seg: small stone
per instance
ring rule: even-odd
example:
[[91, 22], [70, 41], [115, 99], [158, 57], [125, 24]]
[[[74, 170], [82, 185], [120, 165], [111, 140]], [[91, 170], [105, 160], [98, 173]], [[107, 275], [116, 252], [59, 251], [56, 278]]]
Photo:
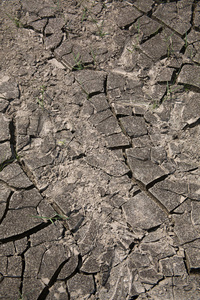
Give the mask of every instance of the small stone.
[[[142, 39], [144, 40], [148, 38], [150, 36], [158, 32], [162, 27], [162, 25], [157, 22], [158, 21], [153, 20], [145, 15], [144, 15], [136, 21], [136, 22], [133, 26], [135, 27], [133, 27], [137, 32], [139, 29], [139, 33], [142, 32]], [[141, 0], [137, 1], [139, 2]], [[142, 0], [144, 1], [146, 0]], [[138, 32], [137, 33], [138, 35]]]
[[20, 188], [26, 188], [31, 186], [32, 184], [32, 183], [17, 163], [12, 163], [4, 168], [0, 173], [0, 179], [5, 182], [9, 185], [13, 187]]
[[140, 10], [146, 13], [151, 10], [153, 4], [154, 4], [153, 0], [137, 0], [134, 2], [134, 6], [135, 6]]
[[94, 107], [97, 112], [105, 111], [105, 110], [109, 109], [109, 105], [107, 100], [104, 94], [98, 94], [100, 95], [96, 95], [91, 98], [90, 97], [90, 102]]
[[[23, 284], [22, 296], [24, 296], [28, 295], [29, 299], [37, 299], [38, 297], [42, 292], [45, 286], [43, 282], [36, 277], [38, 276], [32, 276], [34, 277], [24, 277]], [[19, 297], [19, 292], [18, 294], [18, 298], [15, 299], [18, 299]], [[34, 262], [34, 257], [33, 260]], [[66, 297], [65, 299], [67, 299]]]
[[146, 161], [150, 159], [150, 149], [148, 148], [130, 148], [132, 149], [127, 149], [126, 152], [127, 156], [130, 157], [128, 156], [144, 161]]
[[48, 35], [56, 33], [60, 31], [61, 30], [65, 23], [65, 19], [63, 18], [52, 18], [48, 20], [48, 23], [46, 27], [45, 28], [45, 34]]
[[118, 26], [123, 28], [124, 27], [129, 26], [138, 18], [142, 15], [142, 13], [138, 11], [138, 10], [131, 6], [127, 6], [123, 7], [124, 6], [120, 7], [119, 6], [119, 10], [116, 16], [116, 23]]
[[111, 135], [116, 134], [121, 132], [121, 129], [116, 118], [113, 116], [109, 117], [109, 118], [104, 120], [104, 121], [100, 123], [96, 126], [97, 130], [101, 132], [102, 133], [103, 133], [108, 136], [109, 135]]
[[81, 266], [81, 271], [85, 272], [89, 274], [94, 273], [98, 273], [100, 271], [100, 267], [99, 264], [95, 258], [91, 257], [90, 257], [84, 261], [82, 267]]
[[119, 116], [128, 116], [132, 115], [132, 108], [130, 106], [126, 106], [114, 103], [113, 102], [113, 107], [116, 115]]
[[7, 276], [19, 276], [20, 278], [22, 271], [22, 260], [20, 256], [10, 256], [12, 257], [8, 257], [8, 260], [7, 265], [8, 263], [7, 270]]
[[95, 290], [93, 277], [94, 276], [90, 275], [79, 274], [78, 273], [75, 275], [67, 281], [67, 285], [69, 290], [70, 295], [70, 299], [75, 300], [81, 297], [84, 299], [84, 298], [89, 296], [94, 293]]
[[130, 144], [128, 139], [124, 134], [120, 133], [116, 134], [114, 134], [109, 136], [105, 138], [106, 142], [108, 148], [113, 148], [129, 146]]
[[157, 60], [166, 55], [167, 55], [167, 45], [166, 41], [162, 38], [161, 34], [157, 34], [157, 35], [148, 40], [144, 43], [142, 44], [141, 48], [147, 56], [152, 58], [152, 59], [156, 61]]
[[45, 38], [44, 43], [46, 50], [53, 50], [57, 47], [58, 47], [61, 42], [63, 38], [63, 34], [62, 31], [58, 31], [60, 32], [57, 32], [48, 37]]
[[[13, 278], [5, 277], [0, 284], [1, 285], [0, 294], [0, 299], [17, 299], [19, 298], [19, 292], [21, 283], [21, 279], [19, 278]], [[8, 297], [9, 294], [9, 298]]]
[[157, 272], [154, 268], [150, 267], [151, 268], [146, 268], [146, 269], [139, 272], [139, 276], [142, 283], [153, 285], [154, 285], [163, 278], [163, 275]]
[[29, 26], [32, 26], [35, 31], [43, 32], [44, 28], [47, 23], [47, 19], [38, 19], [40, 20], [36, 20], [34, 21], [29, 23]]
[[134, 177], [135, 178], [140, 181], [144, 184], [146, 185], [155, 180], [165, 175], [166, 174], [164, 170], [160, 167], [152, 162], [153, 161], [147, 160], [143, 161], [135, 158], [131, 156], [128, 156], [128, 160], [127, 160], [129, 167], [130, 167]]
[[19, 89], [17, 84], [8, 80], [11, 79], [7, 76], [4, 76], [0, 78], [0, 98], [2, 98], [8, 100], [12, 100], [18, 98], [19, 98]]
[[167, 180], [163, 180], [165, 181], [160, 182], [153, 186], [150, 190], [155, 197], [170, 211], [174, 210], [177, 206], [178, 206], [185, 200], [187, 192], [187, 186], [184, 184], [180, 182], [174, 182]]
[[152, 162], [157, 163], [155, 164], [159, 164], [163, 163], [164, 160], [166, 160], [167, 156], [166, 152], [164, 147], [159, 146], [157, 147], [152, 147], [151, 150], [151, 158]]
[[147, 129], [144, 118], [136, 116], [128, 116], [119, 119], [121, 124], [122, 125], [125, 132], [132, 138], [133, 138], [145, 135], [147, 134]]
[[3, 99], [0, 98], [0, 112], [4, 112], [8, 106], [9, 104], [9, 102], [7, 100]]
[[127, 221], [132, 227], [133, 228], [138, 228], [138, 227], [142, 229], [147, 230], [153, 227], [155, 227], [163, 223], [166, 218], [165, 213], [147, 196], [143, 193], [139, 193], [130, 200], [123, 205], [122, 206], [123, 211], [125, 215]]
[[189, 269], [192, 270], [198, 269], [200, 266], [200, 250], [199, 252], [200, 247], [200, 243], [198, 239], [196, 240], [191, 242], [191, 243], [184, 245], [184, 247], [186, 254], [186, 263]]
[[[44, 244], [42, 244], [37, 246], [29, 248], [25, 253], [25, 259], [26, 265], [25, 263], [25, 268], [24, 272], [25, 278], [38, 278], [38, 274], [41, 266], [41, 261], [43, 256], [47, 249]], [[30, 290], [30, 285], [29, 288]]]
[[76, 79], [88, 95], [98, 92], [99, 93], [103, 93], [104, 91], [104, 84], [106, 77], [106, 73], [101, 71], [82, 70], [82, 71], [77, 72]]
[[200, 66], [196, 65], [184, 65], [182, 68], [180, 73], [178, 77], [178, 83], [189, 85], [196, 87], [200, 89], [200, 79], [199, 81], [200, 75]]
[[192, 222], [195, 225], [193, 226], [198, 226], [200, 229], [200, 202], [192, 201], [191, 207], [192, 206], [191, 218]]
[[133, 252], [130, 256], [129, 260], [133, 261], [137, 269], [141, 268], [145, 268], [149, 267], [151, 263], [149, 259], [149, 254], [145, 253], [135, 252]]
[[74, 273], [78, 266], [79, 260], [78, 256], [71, 256], [70, 258], [65, 264], [61, 270], [61, 271], [58, 276], [58, 279], [63, 279], [61, 280], [68, 278]]
[[[9, 210], [7, 213], [0, 226], [0, 230], [1, 238], [9, 238], [7, 237], [18, 235], [30, 230], [35, 227], [41, 224], [42, 222], [41, 218], [36, 218], [37, 214], [37, 210], [35, 208], [29, 207], [28, 208]], [[19, 220], [24, 220], [20, 223]]]
[[[5, 160], [10, 160], [12, 156], [11, 147], [9, 142], [5, 142], [5, 143], [0, 144], [0, 171], [3, 166], [3, 162], [7, 161]], [[5, 164], [6, 166], [6, 163]]]
[[158, 74], [156, 78], [157, 82], [170, 82], [173, 74], [174, 70], [173, 68], [165, 68], [164, 70], [160, 70], [162, 71]]
[[185, 122], [190, 125], [190, 124], [194, 123], [199, 119], [200, 111], [200, 105], [199, 94], [197, 93], [193, 94], [188, 94], [188, 96], [182, 112], [181, 119]]
[[181, 35], [183, 35], [190, 29], [191, 25], [189, 21], [190, 19], [188, 15], [188, 18], [185, 18], [185, 14], [183, 17], [178, 14], [177, 11], [177, 4], [175, 3], [163, 3], [165, 4], [160, 4], [156, 10], [153, 14], [153, 16], [157, 18], [162, 22], [163, 22], [174, 30]]
[[190, 215], [190, 213], [186, 212], [183, 213], [185, 214], [178, 215], [174, 215], [175, 226], [174, 227], [174, 231], [178, 237], [179, 240], [181, 244], [187, 243], [191, 242], [196, 239], [199, 238], [199, 234], [192, 223]]
[[[62, 228], [57, 222], [55, 222], [49, 226], [31, 235], [30, 240], [33, 247], [43, 243], [47, 243], [49, 242], [58, 240], [62, 238]], [[40, 219], [40, 216], [38, 214], [36, 217], [38, 216]], [[46, 219], [46, 216], [41, 216], [41, 217], [45, 217]], [[41, 219], [42, 221], [42, 218]]]
[[0, 184], [0, 219], [2, 218], [5, 212], [7, 206], [7, 202], [11, 193], [11, 189], [10, 189], [3, 184]]
[[122, 74], [113, 73], [109, 73], [108, 76], [107, 83], [107, 87], [108, 91], [113, 90], [119, 88], [121, 91], [124, 88], [126, 80], [125, 76], [121, 75]]
[[67, 69], [63, 66], [64, 65], [57, 60], [58, 59], [52, 58], [54, 59], [50, 59], [48, 62], [54, 66], [58, 69], [63, 69], [63, 70]]
[[174, 286], [173, 277], [167, 277], [162, 280], [157, 284], [151, 290], [146, 293], [147, 296], [143, 298], [143, 296], [139, 297], [138, 300], [148, 300], [146, 299], [160, 300], [160, 298], [167, 300], [175, 299], [179, 300], [177, 299], [187, 300], [183, 298], [174, 298], [174, 294], [173, 292]]
[[60, 265], [69, 259], [71, 255], [69, 248], [63, 244], [58, 244], [54, 242], [45, 252], [42, 258], [41, 264], [38, 276], [41, 278], [43, 278], [50, 280], [53, 275]]
[[108, 110], [101, 111], [97, 113], [92, 115], [89, 119], [89, 120], [93, 125], [97, 125], [101, 123], [107, 119], [111, 117], [112, 117], [112, 113], [111, 113], [110, 109], [106, 109]]
[[160, 267], [160, 269], [164, 276], [183, 276], [187, 274], [183, 259], [182, 257], [178, 256], [174, 255], [176, 256], [174, 256], [170, 258], [166, 258], [159, 261]]
[[0, 136], [0, 141], [2, 142], [10, 139], [10, 132], [9, 127], [10, 123], [9, 119], [8, 119], [2, 114], [0, 114], [0, 129], [1, 127]]
[[55, 282], [53, 286], [50, 288], [49, 293], [46, 298], [48, 300], [58, 300], [56, 299], [63, 300], [69, 300], [69, 296], [67, 291], [66, 290], [66, 284], [63, 282], [57, 282], [59, 281]]
[[198, 2], [197, 5], [195, 13], [194, 22], [194, 26], [197, 28], [199, 28], [200, 24], [200, 6]]

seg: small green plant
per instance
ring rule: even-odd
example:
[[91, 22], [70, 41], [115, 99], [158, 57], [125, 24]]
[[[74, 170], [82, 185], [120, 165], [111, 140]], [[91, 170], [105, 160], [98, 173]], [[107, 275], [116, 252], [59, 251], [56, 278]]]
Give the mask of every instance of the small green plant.
[[188, 45], [187, 34], [186, 32], [185, 39], [184, 38], [185, 42], [185, 47], [186, 49]]
[[128, 52], [129, 51], [131, 53], [132, 53], [139, 48], [140, 47], [138, 47], [140, 43], [139, 39], [140, 35], [140, 30], [141, 32], [140, 27], [140, 21], [139, 19], [135, 25], [135, 29], [137, 30], [136, 42], [134, 45], [133, 42], [130, 50], [130, 48], [126, 48]]
[[44, 108], [44, 95], [46, 90], [46, 86], [44, 85], [43, 84], [40, 88], [40, 95], [36, 100], [39, 105], [43, 110]]
[[186, 92], [190, 91], [190, 90], [189, 86], [185, 84], [184, 87], [184, 91]]
[[73, 68], [75, 70], [83, 70], [84, 69], [84, 65], [81, 59], [80, 54], [79, 52], [76, 56], [73, 52], [73, 54], [75, 62], [75, 64]]
[[34, 292], [34, 290], [30, 290], [29, 288], [29, 292], [24, 293], [20, 291], [19, 292], [19, 298], [16, 300], [25, 300], [30, 299], [30, 294]]
[[154, 100], [152, 105], [152, 109], [155, 109], [159, 107], [159, 103], [158, 100]]
[[20, 161], [20, 157], [14, 149], [12, 152], [12, 157], [9, 159], [5, 159], [4, 161], [4, 158], [2, 163], [0, 163], [0, 172], [7, 166], [16, 160], [19, 162]]
[[195, 50], [193, 45], [188, 45], [185, 53], [189, 59], [190, 58], [192, 61], [195, 56], [196, 51]]
[[57, 214], [56, 216], [52, 217], [38, 216], [31, 216], [34, 218], [46, 219], [46, 220], [51, 222], [53, 225], [55, 221], [60, 220], [65, 220], [70, 219], [68, 217], [61, 215]]
[[166, 94], [163, 98], [162, 102], [167, 101], [165, 100], [170, 100], [171, 97], [173, 92], [174, 92], [178, 89], [180, 89], [178, 87], [174, 87], [169, 85], [169, 82], [167, 82], [166, 93]]
[[131, 48], [132, 46], [131, 50], [130, 48], [126, 48], [128, 52], [129, 51], [131, 53], [132, 53], [137, 50], [139, 49], [138, 45], [132, 44]]
[[58, 10], [60, 6], [60, 0], [56, 0], [56, 5]]
[[16, 152], [18, 151], [14, 150], [14, 159], [16, 159], [19, 163], [20, 159], [20, 155]]
[[104, 19], [101, 23], [101, 25], [98, 25], [97, 21], [95, 19], [95, 22], [94, 22], [97, 28], [97, 35], [101, 36], [99, 37], [103, 37], [107, 35], [109, 34], [103, 31]]
[[166, 95], [167, 99], [169, 99], [171, 95], [172, 91], [170, 85], [169, 87], [169, 83], [167, 80], [167, 91]]
[[56, 9], [58, 12], [61, 8], [60, 4], [60, 0], [53, 0], [53, 2], [55, 5], [56, 6], [52, 6], [51, 9], [54, 10]]
[[60, 140], [62, 141], [58, 141], [58, 144], [62, 146], [64, 146], [66, 144], [66, 140]]
[[26, 299], [22, 296], [24, 295], [19, 292], [19, 296], [18, 300], [24, 300]]
[[19, 18], [11, 16], [11, 15], [6, 13], [7, 17], [14, 23], [17, 28], [23, 28], [25, 26], [19, 19]]
[[67, 20], [66, 22], [64, 17], [64, 19], [65, 23], [63, 27], [62, 28], [63, 31], [68, 35], [69, 32], [72, 32], [71, 25], [71, 21]]
[[85, 7], [84, 7], [82, 16], [81, 21], [82, 24], [83, 22], [83, 21], [87, 19], [87, 13], [88, 9]]
[[95, 67], [96, 65], [96, 56], [93, 49], [91, 47], [91, 51], [90, 52], [92, 56]]
[[136, 25], [135, 26], [135, 27], [137, 31], [137, 44], [139, 44], [140, 28], [140, 20], [138, 20]]
[[173, 42], [172, 37], [174, 35], [174, 31], [169, 37], [165, 38], [166, 43], [167, 47], [167, 56], [168, 58], [172, 55], [174, 54]]
[[1, 163], [0, 164], [0, 172], [7, 166], [13, 162], [14, 160], [14, 158], [6, 160]]
[[[104, 21], [105, 20], [101, 21], [101, 22], [100, 26], [97, 21], [94, 17], [90, 9], [89, 9], [85, 6], [83, 4], [83, 12], [81, 20], [81, 24], [84, 20], [88, 19], [88, 17], [90, 17], [92, 22], [94, 23], [97, 29], [96, 34], [100, 36], [101, 37], [105, 37], [103, 36], [108, 35], [108, 33], [105, 33], [103, 29]], [[81, 3], [82, 4], [83, 0]]]

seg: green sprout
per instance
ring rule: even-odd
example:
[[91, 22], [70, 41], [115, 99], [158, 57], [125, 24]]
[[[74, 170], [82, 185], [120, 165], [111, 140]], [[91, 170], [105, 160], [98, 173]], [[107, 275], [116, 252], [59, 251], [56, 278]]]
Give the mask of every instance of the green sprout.
[[[96, 19], [94, 17], [91, 11], [92, 10], [90, 10], [85, 6], [83, 4], [83, 14], [81, 19], [81, 23], [85, 20], [87, 15], [91, 18], [91, 20], [95, 25], [97, 29], [97, 30], [96, 34], [100, 36], [101, 37], [103, 37], [108, 34], [103, 31], [103, 27], [104, 21], [101, 22], [101, 25], [98, 24]], [[82, 5], [83, 0], [81, 3]]]
[[186, 49], [188, 45], [187, 34], [186, 32], [185, 39], [185, 47]]
[[40, 98], [37, 98], [36, 100], [39, 105], [43, 110], [44, 108], [44, 95], [46, 90], [46, 86], [44, 85], [43, 84], [40, 88]]
[[96, 56], [93, 49], [91, 47], [91, 52], [90, 52], [92, 56], [94, 64], [95, 66], [96, 64]]
[[75, 62], [75, 66], [72, 68], [75, 70], [83, 70], [84, 69], [84, 65], [81, 59], [80, 54], [79, 52], [76, 56], [73, 52], [73, 54]]
[[53, 225], [55, 221], [60, 220], [65, 220], [70, 219], [68, 217], [61, 215], [57, 214], [56, 216], [52, 217], [38, 216], [32, 216], [33, 218], [37, 218], [46, 219], [46, 220], [51, 222]]
[[6, 13], [7, 17], [14, 23], [17, 28], [23, 28], [25, 25], [18, 19], [20, 18], [14, 17], [13, 17], [10, 15]]
[[88, 9], [85, 7], [84, 6], [83, 13], [81, 20], [81, 23], [83, 23], [83, 22], [86, 18], [87, 13]]
[[2, 159], [4, 160], [0, 163], [0, 172], [7, 166], [16, 160], [19, 162], [20, 161], [20, 157], [14, 149], [12, 155], [13, 156], [9, 159], [4, 159], [6, 160]]
[[66, 140], [62, 140], [58, 141], [58, 144], [62, 146], [66, 144]]
[[155, 109], [159, 107], [159, 102], [156, 100], [154, 100], [152, 105], [152, 109]]
[[168, 58], [174, 53], [173, 42], [172, 38], [170, 38], [174, 35], [174, 31], [169, 37], [165, 39], [167, 46], [167, 54]]

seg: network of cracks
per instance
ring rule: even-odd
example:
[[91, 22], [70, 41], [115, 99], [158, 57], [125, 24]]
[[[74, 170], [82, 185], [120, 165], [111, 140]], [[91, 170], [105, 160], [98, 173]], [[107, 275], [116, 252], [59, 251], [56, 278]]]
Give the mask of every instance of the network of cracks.
[[107, 300], [138, 299], [200, 299], [200, 210], [199, 184], [200, 64], [200, 5], [198, 1], [190, 0], [167, 1], [145, 0], [120, 1], [54, 0], [38, 1], [14, 0], [2, 1], [0, 17], [1, 26], [0, 109], [0, 293], [0, 299], [38, 299], [81, 299]]

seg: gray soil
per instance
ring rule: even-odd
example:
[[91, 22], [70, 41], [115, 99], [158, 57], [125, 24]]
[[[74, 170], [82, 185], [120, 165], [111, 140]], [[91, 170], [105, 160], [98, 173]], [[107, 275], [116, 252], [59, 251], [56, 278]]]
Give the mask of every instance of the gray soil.
[[200, 3], [196, 0], [162, 1], [158, 0], [97, 1], [79, 0], [0, 0], [0, 7], [0, 300], [7, 300], [134, 300], [200, 300], [200, 86]]

